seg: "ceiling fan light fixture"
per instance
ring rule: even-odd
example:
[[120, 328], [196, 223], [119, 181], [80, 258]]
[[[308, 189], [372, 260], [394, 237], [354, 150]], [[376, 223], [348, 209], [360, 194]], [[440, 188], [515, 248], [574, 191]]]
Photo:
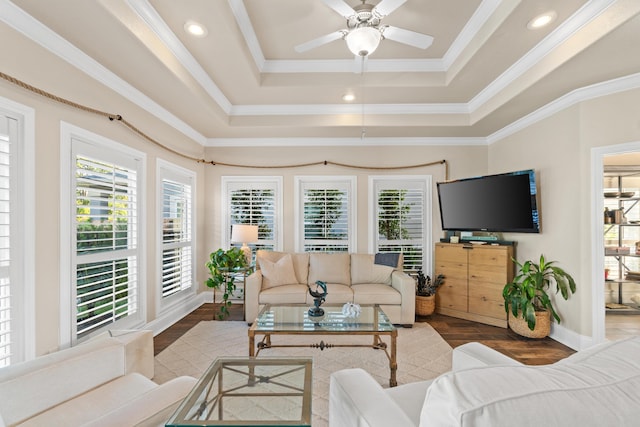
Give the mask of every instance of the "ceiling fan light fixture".
[[345, 38], [345, 40], [349, 49], [354, 55], [363, 56], [363, 57], [371, 54], [376, 50], [381, 40], [381, 34], [379, 30], [373, 27], [359, 27], [350, 31]]

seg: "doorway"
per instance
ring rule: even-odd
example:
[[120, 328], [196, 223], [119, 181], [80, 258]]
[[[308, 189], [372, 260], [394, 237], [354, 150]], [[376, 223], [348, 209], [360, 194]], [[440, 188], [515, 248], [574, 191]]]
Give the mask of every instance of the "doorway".
[[[635, 242], [640, 240], [640, 142], [624, 144], [592, 149], [592, 204], [594, 208], [592, 223], [594, 248], [592, 252], [593, 256], [592, 289], [593, 337], [594, 343], [640, 334], [640, 299], [640, 280], [635, 281], [635, 273], [640, 274], [640, 246], [636, 254]], [[603, 214], [603, 206], [609, 208], [610, 220]], [[606, 277], [603, 283], [603, 271]]]

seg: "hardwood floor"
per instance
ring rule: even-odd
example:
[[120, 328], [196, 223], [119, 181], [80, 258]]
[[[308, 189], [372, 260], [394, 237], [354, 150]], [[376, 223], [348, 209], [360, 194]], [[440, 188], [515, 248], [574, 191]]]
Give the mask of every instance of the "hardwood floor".
[[[519, 336], [509, 329], [495, 327], [442, 315], [434, 314], [434, 315], [416, 318], [418, 322], [427, 322], [437, 331], [450, 346], [454, 348], [467, 342], [478, 341], [506, 355], [529, 365], [538, 365], [552, 363], [573, 354], [575, 351], [549, 338], [539, 339], [530, 339]], [[156, 355], [171, 344], [192, 327], [202, 320], [212, 320], [218, 309], [217, 304], [204, 304], [158, 335], [154, 339], [154, 350]], [[236, 303], [231, 309], [229, 320], [242, 320], [243, 314], [242, 305]]]

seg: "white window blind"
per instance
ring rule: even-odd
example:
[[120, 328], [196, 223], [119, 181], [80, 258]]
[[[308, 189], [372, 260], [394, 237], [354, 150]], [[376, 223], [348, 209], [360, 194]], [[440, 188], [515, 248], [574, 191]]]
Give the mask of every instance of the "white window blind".
[[403, 254], [405, 272], [415, 272], [419, 269], [424, 269], [428, 268], [431, 250], [428, 242], [430, 218], [430, 196], [426, 195], [430, 185], [425, 179], [402, 177], [398, 178], [388, 177], [380, 178], [372, 177], [371, 182], [373, 186], [374, 200], [375, 225], [374, 230], [375, 252], [399, 252]]
[[355, 197], [355, 179], [349, 177], [335, 180], [326, 177], [320, 178], [298, 177], [299, 206], [301, 222], [300, 234], [301, 238], [299, 245], [302, 251], [325, 252], [347, 252], [352, 250], [354, 238], [354, 207], [351, 199]]
[[35, 243], [35, 188], [34, 177], [35, 111], [31, 108], [0, 97], [0, 368], [30, 359], [35, 357], [35, 272], [36, 268]]
[[76, 154], [75, 159], [75, 173], [76, 207], [75, 224], [76, 248], [74, 260], [76, 285], [75, 290], [76, 310], [76, 332], [78, 339], [101, 327], [108, 325], [137, 312], [138, 302], [138, 255], [137, 248], [138, 218], [138, 174], [135, 168], [119, 165], [115, 162], [94, 158], [86, 155]]
[[230, 242], [232, 224], [249, 224], [258, 226], [258, 242], [249, 243], [253, 254], [259, 249], [274, 250], [280, 250], [282, 246], [282, 202], [281, 195], [282, 177], [259, 177], [223, 177], [223, 189], [225, 196], [223, 215], [223, 237], [225, 246], [240, 245], [242, 244]]
[[12, 298], [11, 275], [11, 200], [10, 151], [11, 147], [10, 140], [10, 133], [15, 134], [15, 130], [11, 130], [10, 127], [15, 129], [15, 124], [5, 117], [0, 115], [0, 368], [11, 364], [14, 350], [14, 333], [15, 325], [12, 321], [13, 316], [12, 307]]
[[191, 183], [178, 182], [164, 177], [161, 183], [162, 193], [162, 297], [165, 298], [191, 288], [193, 282], [192, 213], [192, 187]]

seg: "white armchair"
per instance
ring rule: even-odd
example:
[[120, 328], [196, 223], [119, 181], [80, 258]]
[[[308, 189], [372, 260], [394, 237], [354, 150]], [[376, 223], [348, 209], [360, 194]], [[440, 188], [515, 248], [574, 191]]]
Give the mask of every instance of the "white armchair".
[[195, 384], [196, 378], [180, 377], [158, 386], [151, 379], [154, 373], [153, 335], [151, 331], [119, 331], [111, 334], [103, 334], [85, 343], [0, 369], [0, 426], [38, 426], [42, 425], [89, 426], [130, 426], [134, 425], [157, 426], [163, 425], [173, 411]]
[[516, 418], [519, 426], [562, 426], [599, 427], [604, 425], [637, 426], [640, 418], [640, 336], [629, 339], [606, 343], [575, 354], [552, 365], [540, 366], [525, 366], [479, 343], [465, 344], [453, 350], [453, 370], [431, 381], [424, 381], [385, 389], [362, 369], [350, 369], [337, 372], [331, 375], [329, 418], [331, 427], [354, 426], [364, 427], [403, 426], [437, 427], [458, 426], [491, 427], [512, 425]]

